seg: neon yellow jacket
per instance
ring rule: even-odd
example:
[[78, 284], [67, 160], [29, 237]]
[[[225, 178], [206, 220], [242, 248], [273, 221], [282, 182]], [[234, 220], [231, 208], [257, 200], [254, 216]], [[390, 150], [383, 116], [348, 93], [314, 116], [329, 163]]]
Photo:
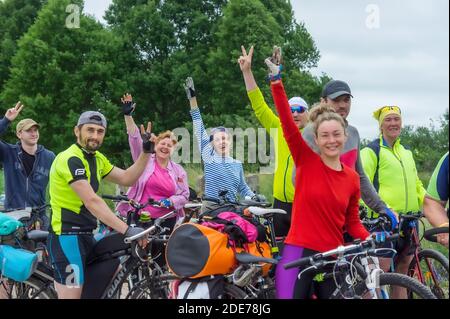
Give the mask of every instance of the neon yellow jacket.
[[257, 118], [272, 138], [275, 144], [275, 169], [273, 189], [273, 196], [280, 201], [289, 203], [293, 203], [294, 193], [294, 186], [292, 182], [292, 172], [294, 167], [294, 163], [288, 146], [284, 138], [279, 118], [274, 113], [267, 104], [259, 88], [249, 91], [248, 94], [251, 104]]
[[[418, 176], [415, 163], [412, 152], [400, 144], [400, 139], [397, 139], [392, 148], [385, 142], [382, 136], [378, 138], [361, 151], [361, 158], [364, 170], [368, 177], [377, 189], [381, 198], [387, 205], [398, 213], [415, 212], [421, 210], [426, 192]], [[377, 165], [377, 156], [374, 150], [379, 146], [378, 181], [377, 185], [375, 176]]]

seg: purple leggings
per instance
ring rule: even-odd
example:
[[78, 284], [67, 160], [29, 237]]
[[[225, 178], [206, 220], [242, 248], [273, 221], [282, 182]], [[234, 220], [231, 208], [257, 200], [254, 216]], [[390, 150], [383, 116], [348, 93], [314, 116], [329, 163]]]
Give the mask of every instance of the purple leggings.
[[295, 283], [296, 283], [299, 272], [299, 268], [297, 267], [286, 270], [283, 266], [288, 263], [296, 260], [302, 258], [304, 249], [303, 247], [296, 246], [285, 244], [283, 250], [281, 259], [276, 268], [275, 282], [276, 288], [276, 299], [293, 299]]

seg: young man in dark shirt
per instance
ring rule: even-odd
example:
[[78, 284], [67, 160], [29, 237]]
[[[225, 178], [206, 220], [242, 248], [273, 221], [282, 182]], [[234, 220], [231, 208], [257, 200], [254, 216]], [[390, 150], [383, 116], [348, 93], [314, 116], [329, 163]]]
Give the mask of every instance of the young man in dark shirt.
[[[5, 181], [5, 210], [23, 209], [27, 207], [37, 208], [46, 204], [46, 192], [49, 176], [50, 167], [55, 157], [54, 153], [50, 151], [38, 144], [39, 138], [39, 129], [40, 125], [32, 119], [23, 119], [16, 125], [16, 135], [19, 140], [16, 144], [10, 144], [0, 139], [0, 161], [3, 165]], [[24, 106], [19, 101], [16, 106], [7, 110], [4, 117], [0, 121], [0, 136], [6, 132], [10, 124], [18, 117]], [[41, 229], [47, 230], [49, 224], [49, 220], [44, 209], [41, 213], [42, 224]]]

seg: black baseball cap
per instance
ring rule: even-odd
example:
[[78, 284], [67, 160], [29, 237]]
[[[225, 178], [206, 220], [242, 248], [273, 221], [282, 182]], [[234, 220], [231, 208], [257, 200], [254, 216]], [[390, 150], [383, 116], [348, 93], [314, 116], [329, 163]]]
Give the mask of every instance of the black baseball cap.
[[353, 98], [349, 85], [346, 82], [338, 80], [332, 80], [325, 85], [322, 91], [321, 97], [324, 98], [329, 98], [333, 100], [339, 97], [340, 96], [348, 94], [349, 95]]

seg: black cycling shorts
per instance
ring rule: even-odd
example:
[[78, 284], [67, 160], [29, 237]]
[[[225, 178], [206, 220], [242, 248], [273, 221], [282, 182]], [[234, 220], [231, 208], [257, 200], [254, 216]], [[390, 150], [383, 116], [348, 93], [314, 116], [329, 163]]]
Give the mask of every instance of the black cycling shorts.
[[54, 272], [54, 280], [58, 283], [67, 286], [79, 287], [84, 284], [86, 264], [86, 260], [92, 251], [96, 242], [92, 234], [66, 235], [57, 235], [51, 232], [50, 233], [47, 240], [49, 253]]

